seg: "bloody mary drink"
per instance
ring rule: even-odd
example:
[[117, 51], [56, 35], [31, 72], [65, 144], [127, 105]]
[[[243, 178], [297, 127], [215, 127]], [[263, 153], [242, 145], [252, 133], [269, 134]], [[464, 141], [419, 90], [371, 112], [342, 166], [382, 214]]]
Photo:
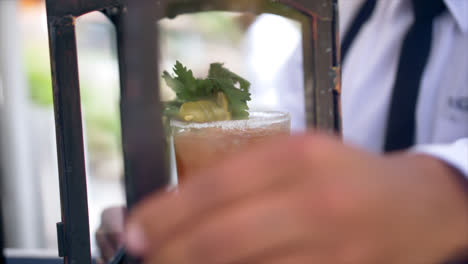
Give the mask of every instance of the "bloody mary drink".
[[177, 168], [179, 182], [183, 182], [187, 176], [195, 173], [201, 169], [206, 168], [220, 161], [229, 155], [245, 147], [251, 146], [267, 139], [273, 136], [282, 135], [288, 135], [290, 132], [290, 117], [288, 113], [270, 111], [272, 112], [251, 112], [249, 118], [245, 120], [235, 120], [201, 123], [185, 122], [172, 120], [171, 124], [173, 131]]

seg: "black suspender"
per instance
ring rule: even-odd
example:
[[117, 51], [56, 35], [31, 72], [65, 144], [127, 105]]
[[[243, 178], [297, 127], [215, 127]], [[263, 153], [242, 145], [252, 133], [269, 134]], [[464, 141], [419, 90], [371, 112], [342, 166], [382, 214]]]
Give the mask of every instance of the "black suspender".
[[[409, 30], [404, 40], [400, 56], [396, 79], [394, 85], [388, 118], [384, 150], [387, 152], [406, 149], [414, 145], [416, 125], [416, 109], [421, 81], [430, 53], [432, 45], [432, 36], [433, 20], [446, 9], [443, 0], [412, 0], [415, 17], [414, 23]], [[377, 0], [366, 0], [356, 16], [342, 42], [342, 62], [346, 59], [347, 54], [353, 42], [376, 8]]]
[[353, 43], [356, 37], [359, 33], [362, 27], [369, 19], [374, 11], [376, 6], [377, 0], [366, 0], [356, 15], [350, 27], [345, 35], [341, 44], [341, 58], [343, 62], [346, 59], [349, 49]]
[[415, 141], [416, 121], [416, 107], [418, 100], [422, 77], [428, 61], [432, 46], [433, 24], [434, 19], [446, 9], [445, 5], [442, 0], [412, 0], [415, 19], [404, 40], [400, 55], [400, 59], [393, 91], [391, 104], [387, 122], [386, 139], [384, 149], [387, 152], [402, 150], [406, 149], [414, 145]]

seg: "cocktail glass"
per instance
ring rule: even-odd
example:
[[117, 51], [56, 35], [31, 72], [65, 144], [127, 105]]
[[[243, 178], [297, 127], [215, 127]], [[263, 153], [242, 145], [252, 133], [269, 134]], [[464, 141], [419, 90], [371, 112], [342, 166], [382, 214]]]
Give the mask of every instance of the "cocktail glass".
[[183, 183], [189, 176], [204, 168], [208, 167], [219, 162], [228, 156], [242, 149], [262, 142], [274, 136], [290, 134], [290, 127], [291, 119], [288, 113], [273, 111], [266, 111], [262, 112], [251, 112], [249, 118], [245, 120], [217, 121], [218, 122], [198, 123], [184, 122], [172, 120], [171, 125], [173, 132], [176, 160], [178, 179], [179, 183]]

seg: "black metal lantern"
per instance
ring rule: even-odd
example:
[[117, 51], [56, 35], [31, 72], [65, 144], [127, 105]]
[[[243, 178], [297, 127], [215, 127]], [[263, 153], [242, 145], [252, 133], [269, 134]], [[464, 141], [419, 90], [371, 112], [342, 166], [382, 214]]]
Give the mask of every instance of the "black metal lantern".
[[56, 126], [62, 213], [62, 222], [58, 223], [59, 255], [65, 258], [65, 263], [91, 264], [90, 241], [84, 152], [75, 28], [75, 18], [92, 11], [100, 11], [107, 15], [116, 27], [121, 90], [121, 116], [127, 202], [130, 207], [150, 193], [167, 185], [169, 179], [164, 150], [165, 144], [161, 115], [158, 79], [153, 76], [158, 71], [158, 35], [155, 29], [155, 22], [164, 17], [172, 18], [180, 14], [204, 11], [224, 11], [247, 12], [255, 14], [270, 13], [295, 19], [302, 24], [304, 78], [306, 117], [308, 126], [330, 131], [340, 132], [339, 96], [340, 86], [340, 74], [338, 36], [337, 0], [143, 0], [46, 0], [48, 20]]

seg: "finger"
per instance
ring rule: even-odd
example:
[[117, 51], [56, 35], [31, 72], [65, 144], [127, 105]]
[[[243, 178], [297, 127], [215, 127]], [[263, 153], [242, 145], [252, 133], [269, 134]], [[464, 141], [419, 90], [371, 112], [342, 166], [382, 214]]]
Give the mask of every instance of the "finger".
[[293, 204], [295, 193], [271, 193], [270, 196], [258, 198], [254, 204], [247, 203], [241, 204], [235, 208], [226, 209], [206, 222], [197, 226], [192, 230], [167, 241], [165, 245], [152, 251], [156, 252], [151, 257], [154, 263], [207, 264], [250, 263], [251, 260], [256, 259], [266, 254], [288, 252], [307, 243], [312, 243], [309, 232], [311, 223], [308, 222], [300, 209], [300, 205]]
[[111, 233], [107, 234], [107, 239], [113, 250], [117, 251], [119, 248], [123, 246], [124, 242], [124, 235], [123, 230], [122, 232], [116, 233]]
[[96, 240], [101, 253], [101, 255], [104, 261], [107, 262], [111, 259], [112, 259], [118, 248], [115, 247], [112, 242], [108, 240], [108, 235], [100, 230], [99, 229], [96, 233]]
[[124, 217], [126, 213], [126, 208], [122, 206], [117, 206], [119, 207], [111, 207], [104, 210], [101, 214], [101, 226], [104, 231], [110, 233], [122, 233], [124, 229]]
[[[293, 174], [299, 175], [305, 164], [310, 165], [302, 160], [306, 155], [302, 154], [309, 148], [303, 142], [310, 142], [306, 136], [277, 139], [270, 144], [265, 144], [226, 161], [214, 168], [205, 171], [204, 175], [195, 175], [181, 187], [178, 195], [170, 194], [157, 194], [141, 204], [131, 216], [127, 240], [129, 249], [138, 255], [145, 251], [143, 232], [154, 245], [162, 245], [165, 240], [179, 231], [185, 230], [184, 225], [189, 225], [194, 222], [199, 222], [201, 218], [206, 217], [220, 208], [237, 200], [247, 200], [253, 195], [261, 193], [273, 188], [286, 188], [293, 180], [287, 176]], [[287, 155], [283, 153], [295, 153], [295, 155]], [[136, 225], [141, 225], [140, 230]]]

